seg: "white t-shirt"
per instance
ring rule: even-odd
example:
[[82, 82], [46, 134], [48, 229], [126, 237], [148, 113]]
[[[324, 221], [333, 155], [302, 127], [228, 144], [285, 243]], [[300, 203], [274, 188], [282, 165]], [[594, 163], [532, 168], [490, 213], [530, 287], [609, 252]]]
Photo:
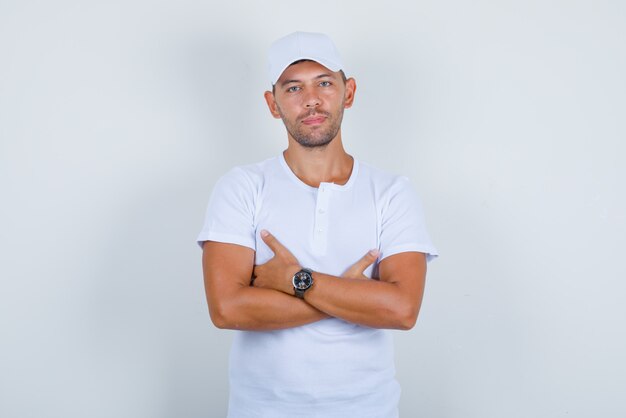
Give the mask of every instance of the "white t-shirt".
[[[437, 255], [426, 230], [422, 208], [407, 178], [392, 175], [355, 160], [350, 178], [346, 184], [321, 183], [319, 188], [308, 186], [295, 176], [281, 155], [256, 164], [233, 168], [216, 183], [208, 207], [204, 226], [198, 237], [198, 243], [209, 240], [246, 246], [256, 251], [255, 264], [263, 264], [274, 255], [260, 237], [260, 230], [267, 229], [293, 253], [301, 265], [320, 272], [338, 276], [371, 249], [378, 249], [381, 254], [379, 260], [397, 253], [415, 251], [426, 253], [428, 261]], [[274, 331], [236, 331], [229, 362], [230, 385], [229, 418], [262, 417], [333, 417], [386, 418], [396, 417], [400, 389], [395, 377], [392, 336], [389, 330], [368, 328], [333, 318], [302, 326]], [[376, 267], [370, 266], [365, 273], [370, 278]]]

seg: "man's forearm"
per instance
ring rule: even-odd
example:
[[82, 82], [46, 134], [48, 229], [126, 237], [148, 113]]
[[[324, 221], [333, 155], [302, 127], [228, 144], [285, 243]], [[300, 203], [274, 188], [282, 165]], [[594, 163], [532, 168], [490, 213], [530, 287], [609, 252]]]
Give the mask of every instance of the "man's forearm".
[[415, 323], [421, 302], [421, 292], [416, 305], [414, 295], [408, 295], [404, 289], [393, 283], [376, 280], [346, 279], [320, 273], [313, 273], [314, 285], [305, 294], [305, 301], [315, 308], [332, 316], [340, 318], [349, 322], [375, 328], [410, 329]]
[[[426, 257], [424, 253], [416, 252], [404, 252], [387, 257], [379, 263], [380, 280], [367, 279], [363, 274], [366, 266], [371, 264], [375, 258], [371, 250], [340, 277], [317, 272], [313, 273], [313, 286], [304, 292], [304, 300], [315, 308], [331, 316], [343, 319], [349, 322], [371, 327], [380, 328], [411, 329], [415, 323], [422, 301], [426, 271]], [[274, 257], [265, 263], [254, 267], [255, 286], [280, 291], [287, 295], [293, 295], [291, 278], [301, 268], [292, 253], [267, 231], [261, 231], [261, 237], [274, 253]]]
[[272, 330], [296, 327], [321, 320], [330, 317], [324, 313], [302, 300], [276, 290], [250, 287], [242, 287], [236, 291], [236, 295], [226, 298], [211, 309], [211, 318], [217, 327], [226, 329], [249, 330]]

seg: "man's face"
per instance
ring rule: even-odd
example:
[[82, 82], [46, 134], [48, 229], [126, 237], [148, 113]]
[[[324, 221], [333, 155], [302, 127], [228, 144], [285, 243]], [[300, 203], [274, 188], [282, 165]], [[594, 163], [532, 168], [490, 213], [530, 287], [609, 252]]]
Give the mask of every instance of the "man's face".
[[290, 66], [284, 71], [275, 85], [274, 93], [266, 92], [265, 97], [271, 112], [277, 118], [281, 118], [290, 136], [302, 146], [310, 148], [324, 146], [328, 144], [336, 137], [340, 130], [344, 109], [351, 106], [356, 86], [353, 79], [343, 80], [341, 73], [331, 71], [317, 62], [311, 61], [304, 61]]

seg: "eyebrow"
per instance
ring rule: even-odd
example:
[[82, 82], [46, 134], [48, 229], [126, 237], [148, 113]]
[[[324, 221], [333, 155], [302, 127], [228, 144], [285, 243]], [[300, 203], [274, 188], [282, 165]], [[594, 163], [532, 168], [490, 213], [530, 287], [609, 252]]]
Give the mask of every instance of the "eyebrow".
[[[293, 79], [289, 79], [291, 80], [286, 80], [279, 84], [283, 87], [288, 84], [292, 83], [296, 83], [301, 82], [301, 80]], [[324, 73], [314, 77], [314, 80], [322, 78], [328, 77], [332, 78], [332, 75], [328, 73]]]

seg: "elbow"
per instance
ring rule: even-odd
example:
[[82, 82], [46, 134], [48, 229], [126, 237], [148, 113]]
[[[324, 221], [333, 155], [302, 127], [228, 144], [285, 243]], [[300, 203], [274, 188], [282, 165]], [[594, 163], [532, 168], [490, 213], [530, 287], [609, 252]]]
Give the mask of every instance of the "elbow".
[[211, 320], [214, 326], [219, 329], [230, 329], [230, 328], [227, 322], [224, 317], [216, 315], [211, 315]]
[[411, 329], [415, 326], [417, 320], [419, 308], [411, 305], [406, 306], [402, 307], [396, 312], [396, 329], [401, 330], [407, 331]]
[[406, 331], [410, 330], [415, 326], [417, 318], [415, 317], [405, 317], [407, 318], [402, 318], [399, 322], [399, 324], [398, 329], [401, 330]]
[[212, 295], [212, 297], [207, 297], [207, 302], [210, 318], [213, 324], [216, 328], [223, 329], [237, 330], [248, 329], [254, 325], [254, 317], [250, 313], [250, 309], [247, 309], [246, 300], [238, 295], [223, 295]]
[[209, 311], [210, 317], [213, 324], [216, 328], [223, 329], [235, 329], [231, 320], [228, 312], [228, 308], [222, 304], [217, 304], [217, 306], [210, 306]]

